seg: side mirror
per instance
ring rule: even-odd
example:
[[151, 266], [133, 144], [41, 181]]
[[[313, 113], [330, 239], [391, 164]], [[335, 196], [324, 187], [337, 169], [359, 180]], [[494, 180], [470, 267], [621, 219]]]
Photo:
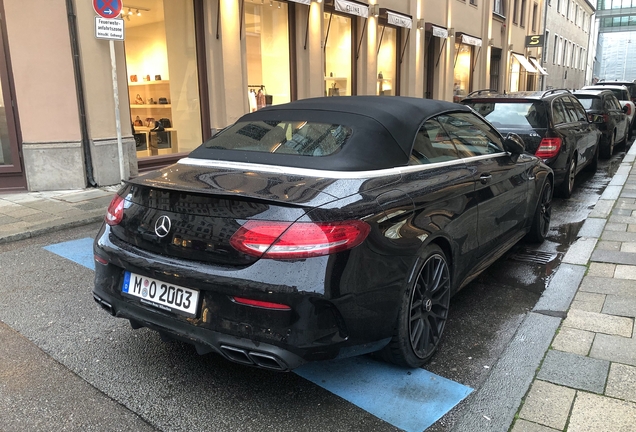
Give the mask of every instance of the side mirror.
[[603, 115], [593, 114], [591, 116], [590, 114], [590, 119], [591, 123], [598, 124], [603, 124], [605, 121]]
[[629, 109], [628, 105], [626, 105], [622, 107], [622, 109], [623, 113], [627, 114], [629, 110]]
[[525, 149], [525, 145], [522, 139], [519, 135], [513, 133], [509, 133], [505, 138], [503, 144], [504, 150], [514, 155], [519, 155], [524, 153]]

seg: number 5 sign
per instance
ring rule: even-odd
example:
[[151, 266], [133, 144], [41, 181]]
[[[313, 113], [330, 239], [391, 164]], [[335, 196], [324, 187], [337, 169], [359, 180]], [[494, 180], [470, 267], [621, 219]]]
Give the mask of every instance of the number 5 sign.
[[110, 19], [118, 17], [121, 11], [122, 7], [122, 0], [92, 0], [93, 6], [96, 13], [103, 18]]

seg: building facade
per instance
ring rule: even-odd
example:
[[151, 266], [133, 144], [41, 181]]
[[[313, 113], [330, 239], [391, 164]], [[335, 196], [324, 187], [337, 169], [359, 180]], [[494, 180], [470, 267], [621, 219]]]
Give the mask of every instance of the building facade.
[[123, 153], [118, 150], [113, 82], [109, 41], [97, 39], [93, 0], [30, 0], [28, 8], [23, 2], [0, 0], [0, 74], [3, 106], [0, 112], [0, 190], [53, 190], [119, 183], [121, 159], [125, 178], [178, 160], [216, 132], [250, 111], [311, 96], [396, 95], [458, 101], [472, 91], [489, 88], [501, 91], [532, 90], [540, 87], [542, 45], [527, 45], [529, 36], [542, 35], [543, 0], [380, 0], [371, 4], [354, 0], [124, 0], [122, 13], [126, 41], [114, 43]]
[[594, 19], [595, 7], [587, 0], [549, 0], [546, 4], [545, 31], [545, 49], [543, 53], [543, 64], [549, 75], [545, 77], [545, 89], [558, 88], [578, 89], [586, 84], [586, 72], [588, 68], [588, 55], [590, 48], [591, 34], [590, 30]]
[[636, 79], [636, 64], [633, 60], [636, 55], [636, 0], [598, 0], [597, 12], [599, 33], [598, 40], [598, 48], [594, 66], [594, 74], [596, 78], [607, 80], [626, 80], [631, 81]]

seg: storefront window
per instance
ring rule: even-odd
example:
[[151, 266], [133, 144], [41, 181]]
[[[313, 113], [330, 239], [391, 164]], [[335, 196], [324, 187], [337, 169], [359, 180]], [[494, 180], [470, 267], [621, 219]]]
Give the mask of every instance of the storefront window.
[[130, 112], [133, 125], [138, 158], [191, 151], [202, 143], [202, 134], [194, 21], [194, 6], [192, 0], [137, 0], [133, 9], [124, 9], [126, 38], [125, 43], [127, 72], [129, 79]]
[[4, 103], [3, 90], [0, 84], [0, 165], [12, 165], [13, 162], [9, 137], [8, 125], [6, 113]]
[[288, 6], [286, 2], [273, 2], [263, 3], [259, 0], [250, 0], [245, 3], [245, 25], [247, 60], [247, 71], [250, 96], [250, 111], [254, 111], [267, 105], [287, 103], [291, 101], [290, 64]]
[[350, 17], [324, 12], [324, 27], [326, 43], [325, 50], [325, 96], [343, 96], [352, 94], [352, 18]]
[[377, 60], [378, 70], [378, 74], [377, 95], [398, 95], [396, 78], [397, 60], [397, 51], [398, 29], [387, 26], [381, 26], [379, 33], [380, 40]]
[[460, 43], [455, 43], [456, 60], [454, 70], [454, 88], [453, 95], [454, 93], [453, 102], [460, 102], [471, 90], [471, 76], [472, 54], [472, 46]]
[[510, 92], [514, 92], [519, 91], [520, 77], [521, 70], [521, 66], [519, 62], [515, 57], [511, 57], [511, 62], [510, 85]]

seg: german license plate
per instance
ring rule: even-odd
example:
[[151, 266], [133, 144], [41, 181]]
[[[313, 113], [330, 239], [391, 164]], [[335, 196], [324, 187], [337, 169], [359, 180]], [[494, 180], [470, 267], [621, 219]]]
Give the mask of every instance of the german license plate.
[[199, 291], [171, 284], [129, 272], [125, 272], [122, 288], [122, 293], [127, 296], [139, 298], [142, 304], [151, 306], [163, 310], [191, 317], [196, 317], [197, 308], [199, 295]]

